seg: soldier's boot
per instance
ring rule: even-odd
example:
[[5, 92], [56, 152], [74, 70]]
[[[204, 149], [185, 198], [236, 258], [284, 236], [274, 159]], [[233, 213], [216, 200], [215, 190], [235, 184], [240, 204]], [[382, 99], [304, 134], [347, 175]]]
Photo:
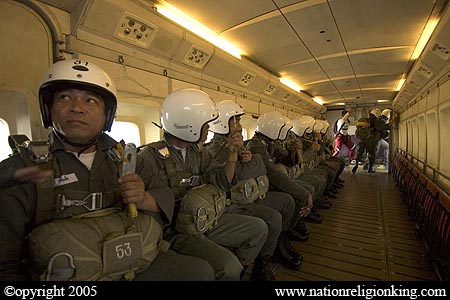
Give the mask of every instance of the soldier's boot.
[[323, 222], [323, 217], [313, 208], [309, 214], [305, 217], [305, 221], [312, 223], [316, 223], [319, 224]]
[[297, 223], [294, 228], [295, 231], [300, 232], [304, 234], [309, 234], [310, 232], [308, 224], [302, 219], [300, 219]]
[[320, 209], [330, 209], [332, 205], [332, 203], [328, 201], [324, 201], [323, 199], [318, 199], [314, 201], [314, 206]]
[[279, 263], [287, 268], [294, 270], [300, 270], [303, 258], [296, 250], [292, 245], [288, 238], [286, 233], [282, 233], [279, 238], [278, 244], [273, 257], [275, 261]]
[[250, 278], [250, 280], [255, 281], [276, 281], [276, 279], [273, 274], [270, 268], [270, 266], [266, 258], [258, 257], [255, 260], [252, 272]]
[[367, 162], [365, 162], [363, 166], [363, 170], [368, 170], [369, 166], [369, 163]]
[[372, 164], [370, 164], [368, 170], [369, 173], [374, 173], [375, 171], [375, 170]]
[[352, 173], [356, 173], [356, 172], [358, 168], [359, 161], [357, 160], [356, 159], [355, 165], [352, 169]]

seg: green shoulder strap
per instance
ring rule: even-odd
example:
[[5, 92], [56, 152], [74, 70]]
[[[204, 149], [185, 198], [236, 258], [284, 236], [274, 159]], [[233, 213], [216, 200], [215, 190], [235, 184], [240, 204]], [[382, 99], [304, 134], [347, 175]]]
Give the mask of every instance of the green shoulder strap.
[[[164, 141], [160, 141], [147, 145], [155, 151], [158, 163], [160, 164], [160, 168], [164, 168], [165, 171], [168, 177], [170, 186], [174, 193], [176, 199], [181, 198], [190, 187], [191, 186], [181, 186], [181, 179], [187, 179], [193, 176], [199, 174], [194, 174], [189, 171], [181, 172], [177, 172], [176, 167], [176, 163], [173, 157], [171, 156], [166, 144]], [[196, 158], [197, 162], [201, 161], [201, 152], [196, 152]]]
[[[48, 141], [33, 142], [25, 135], [10, 135], [8, 139], [10, 145], [14, 153], [18, 153], [26, 167], [37, 165], [42, 169], [52, 169], [52, 162], [50, 152], [50, 145]], [[54, 210], [55, 202], [53, 178], [50, 177], [42, 183], [36, 184], [36, 192], [37, 198], [36, 209], [35, 224], [38, 225], [50, 220]]]

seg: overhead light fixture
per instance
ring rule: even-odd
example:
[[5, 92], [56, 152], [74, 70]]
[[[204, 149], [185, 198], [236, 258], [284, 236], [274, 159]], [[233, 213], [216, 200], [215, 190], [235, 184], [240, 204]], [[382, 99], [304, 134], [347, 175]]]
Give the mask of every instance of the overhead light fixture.
[[299, 92], [301, 91], [301, 87], [294, 82], [288, 79], [284, 78], [279, 78], [279, 81], [286, 86], [294, 90], [295, 91]]
[[422, 33], [414, 51], [412, 55], [411, 59], [415, 60], [416, 59], [420, 56], [423, 50], [428, 42], [436, 27], [438, 23], [439, 19], [437, 18], [432, 18], [432, 19], [428, 21]]
[[341, 103], [335, 103], [335, 105], [343, 106], [346, 105], [344, 102], [339, 102]]
[[400, 79], [400, 80], [395, 90], [396, 91], [400, 91], [400, 90], [404, 84], [406, 80], [407, 79], [404, 78]]
[[318, 97], [314, 97], [312, 100], [317, 103], [321, 105], [323, 105], [323, 103], [324, 103], [322, 99]]
[[188, 30], [199, 36], [221, 49], [233, 56], [241, 60], [241, 56], [245, 52], [227, 41], [221, 37], [215, 32], [196, 20], [188, 16], [170, 4], [165, 2], [164, 4], [157, 4], [155, 5], [157, 12]]
[[379, 100], [376, 102], [380, 103], [383, 103], [390, 102], [390, 100], [386, 100], [382, 99], [384, 100]]

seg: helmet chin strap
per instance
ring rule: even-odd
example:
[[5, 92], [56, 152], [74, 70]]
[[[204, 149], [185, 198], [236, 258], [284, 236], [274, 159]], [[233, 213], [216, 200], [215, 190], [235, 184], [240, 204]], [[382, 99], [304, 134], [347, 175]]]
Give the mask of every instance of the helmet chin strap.
[[80, 148], [82, 149], [77, 153], [79, 157], [84, 151], [85, 151], [89, 148], [97, 143], [100, 137], [103, 133], [104, 132], [101, 132], [92, 139], [86, 143], [79, 143], [73, 142], [68, 139], [63, 135], [53, 128], [53, 131], [58, 138], [63, 142], [75, 147]]

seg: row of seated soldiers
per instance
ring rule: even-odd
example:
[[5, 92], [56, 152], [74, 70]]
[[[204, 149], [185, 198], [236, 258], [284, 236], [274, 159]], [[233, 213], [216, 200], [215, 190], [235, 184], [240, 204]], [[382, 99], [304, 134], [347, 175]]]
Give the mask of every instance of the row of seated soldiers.
[[225, 208], [228, 213], [251, 215], [263, 219], [267, 224], [269, 229], [268, 238], [255, 262], [250, 280], [275, 280], [267, 262], [277, 262], [290, 269], [300, 270], [303, 256], [292, 246], [292, 242], [306, 242], [310, 234], [307, 222], [322, 223], [323, 219], [319, 212], [320, 209], [329, 209], [332, 205], [331, 199], [335, 199], [339, 188], [343, 187], [344, 181], [339, 178], [345, 166], [345, 162], [330, 155], [330, 142], [323, 138], [329, 126], [327, 122], [305, 116], [291, 120], [275, 111], [264, 113], [258, 118], [256, 131], [252, 139], [246, 141], [240, 150], [226, 146], [232, 128], [241, 128], [240, 117], [245, 113], [237, 103], [226, 100], [217, 104], [219, 118], [209, 124], [214, 136], [205, 146], [219, 163], [223, 163], [235, 154], [237, 162], [236, 172], [239, 182], [231, 191], [229, 195], [233, 203]]
[[[244, 267], [254, 262], [251, 278], [257, 280], [274, 279], [266, 264], [271, 257], [279, 256], [287, 267], [299, 269], [303, 258], [292, 246], [291, 241], [306, 240], [309, 233], [304, 221], [322, 222], [317, 208], [331, 205], [324, 199], [325, 191], [330, 198], [334, 190], [327, 182], [337, 183], [338, 168], [323, 172], [316, 187], [293, 177], [292, 169], [305, 169], [306, 159], [290, 162], [285, 171], [280, 169], [275, 152], [278, 140], [285, 140], [289, 133], [291, 121], [274, 112], [260, 115], [256, 134], [245, 147], [239, 120], [244, 113], [241, 107], [232, 101], [215, 104], [207, 93], [196, 89], [182, 89], [169, 94], [161, 105], [161, 125], [165, 135], [162, 140], [141, 146], [136, 158], [135, 145], [118, 143], [103, 132], [111, 129], [117, 105], [117, 92], [111, 79], [96, 64], [74, 59], [56, 62], [47, 72], [39, 90], [39, 105], [44, 128], [52, 128], [48, 142], [32, 141], [21, 135], [11, 136], [14, 155], [0, 163], [0, 169], [11, 175], [0, 181], [0, 280], [177, 280], [239, 280]], [[209, 126], [217, 134], [208, 151], [197, 144], [206, 140]], [[287, 156], [292, 148], [302, 155], [299, 140], [286, 144]], [[25, 170], [32, 177], [16, 181], [16, 174]], [[226, 191], [231, 191], [232, 205], [226, 205]]]

